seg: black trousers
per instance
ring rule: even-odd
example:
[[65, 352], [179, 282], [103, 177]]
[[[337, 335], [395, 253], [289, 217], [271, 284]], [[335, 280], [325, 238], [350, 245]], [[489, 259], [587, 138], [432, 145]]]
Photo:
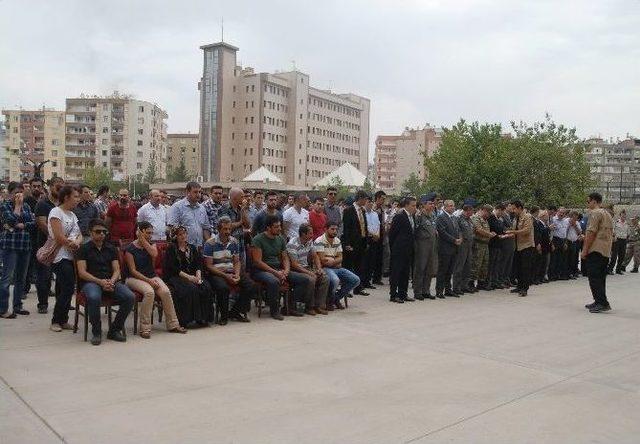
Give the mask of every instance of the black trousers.
[[55, 293], [56, 297], [56, 301], [53, 314], [52, 323], [61, 325], [68, 323], [72, 297], [75, 291], [76, 278], [74, 265], [72, 261], [67, 259], [63, 259], [52, 265], [52, 269], [56, 276]]
[[596, 252], [590, 252], [587, 256], [584, 262], [584, 266], [583, 271], [585, 271], [588, 278], [591, 291], [595, 302], [603, 306], [607, 306], [609, 305], [606, 294], [606, 288], [607, 266], [609, 259], [601, 254]]
[[618, 238], [613, 242], [612, 249], [612, 255], [609, 264], [609, 271], [613, 271], [615, 267], [615, 271], [623, 271], [624, 267], [623, 267], [627, 244], [627, 239]]
[[381, 237], [377, 242], [373, 242], [370, 247], [372, 260], [371, 261], [372, 265], [371, 276], [373, 282], [377, 282], [381, 281], [382, 277], [383, 267], [383, 238]]
[[565, 240], [557, 237], [553, 237], [552, 242], [555, 249], [551, 254], [551, 261], [549, 273], [549, 277], [554, 279], [563, 278], [567, 278], [567, 252], [564, 248]]
[[567, 274], [571, 276], [574, 275], [578, 275], [579, 273], [578, 263], [579, 255], [578, 245], [577, 242], [567, 241], [568, 248], [567, 249]]
[[[210, 274], [208, 280], [216, 296], [216, 305], [222, 320], [228, 319], [229, 309], [229, 296], [231, 288], [226, 280], [222, 277]], [[239, 292], [236, 301], [232, 309], [232, 313], [238, 313], [245, 314], [250, 310], [250, 306], [252, 295], [256, 293], [255, 283], [250, 279], [246, 273], [240, 273]]]
[[354, 249], [351, 251], [346, 251], [343, 247], [343, 253], [344, 261], [343, 263], [344, 267], [356, 274], [360, 279], [360, 285], [354, 289], [355, 294], [363, 289], [362, 285], [367, 282], [366, 270], [367, 266], [366, 259], [367, 261], [367, 253], [368, 247], [366, 238], [364, 238], [350, 246]]
[[536, 265], [534, 255], [536, 252], [534, 247], [530, 247], [519, 251], [516, 251], [514, 255], [514, 269], [516, 270], [517, 280], [517, 288], [522, 291], [528, 291], [531, 282], [533, 271]]
[[439, 253], [438, 262], [438, 268], [436, 280], [436, 293], [441, 294], [444, 290], [451, 291], [452, 285], [452, 276], [454, 269], [457, 254], [455, 253]]
[[497, 285], [501, 283], [501, 271], [502, 261], [501, 263], [502, 252], [501, 248], [489, 248], [489, 262], [488, 279], [488, 283], [492, 285]]
[[537, 281], [542, 282], [544, 279], [547, 272], [547, 262], [549, 261], [549, 257], [550, 253], [544, 251], [538, 255], [538, 260], [536, 272], [534, 278]]
[[390, 272], [390, 298], [395, 298], [406, 299], [408, 294], [408, 286], [412, 262], [412, 253], [402, 249], [402, 251], [391, 249]]

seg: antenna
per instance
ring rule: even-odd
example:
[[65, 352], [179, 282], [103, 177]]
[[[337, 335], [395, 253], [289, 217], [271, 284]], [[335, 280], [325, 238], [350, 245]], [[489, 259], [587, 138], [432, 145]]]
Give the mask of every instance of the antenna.
[[221, 41], [224, 42], [224, 17], [222, 17], [221, 20]]

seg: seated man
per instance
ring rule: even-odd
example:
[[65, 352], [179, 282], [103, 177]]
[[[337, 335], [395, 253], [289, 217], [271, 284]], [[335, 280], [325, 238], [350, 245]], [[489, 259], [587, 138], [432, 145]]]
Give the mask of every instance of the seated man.
[[250, 309], [251, 295], [255, 293], [255, 285], [247, 275], [241, 271], [239, 248], [239, 242], [230, 235], [232, 228], [232, 220], [227, 216], [221, 216], [217, 221], [217, 233], [205, 242], [203, 252], [206, 268], [209, 273], [208, 280], [216, 295], [216, 302], [220, 315], [219, 324], [226, 325], [229, 317], [229, 294], [234, 287], [240, 289], [230, 314], [232, 319], [241, 322], [250, 322], [246, 314]]
[[[286, 249], [286, 243], [281, 233], [281, 222], [277, 215], [267, 215], [265, 222], [265, 231], [255, 236], [252, 241], [252, 251], [253, 279], [266, 285], [267, 301], [270, 307], [271, 317], [277, 320], [283, 320], [280, 310], [279, 301], [279, 287], [287, 281], [293, 289], [294, 301], [303, 301], [313, 289], [310, 277], [305, 274], [291, 271], [289, 258]], [[289, 316], [304, 316], [293, 307], [289, 307]]]
[[302, 224], [299, 228], [299, 236], [291, 240], [287, 245], [287, 250], [292, 270], [302, 273], [308, 276], [311, 281], [312, 290], [307, 296], [305, 303], [306, 309], [305, 314], [312, 315], [320, 314], [327, 315], [326, 304], [329, 282], [327, 276], [324, 272], [318, 257], [313, 247], [313, 230], [311, 226], [307, 224]]
[[[345, 309], [340, 301], [361, 283], [358, 276], [345, 268], [342, 268], [342, 249], [341, 242], [337, 235], [338, 227], [336, 221], [329, 221], [326, 225], [326, 230], [324, 234], [316, 239], [314, 243], [314, 248], [325, 271], [329, 278], [330, 283], [327, 309], [331, 312], [334, 308], [341, 309]], [[339, 285], [341, 290], [337, 291]]]
[[93, 219], [89, 224], [89, 229], [91, 240], [80, 247], [77, 254], [77, 260], [78, 276], [80, 280], [80, 287], [86, 298], [87, 311], [92, 328], [92, 334], [91, 343], [98, 346], [101, 342], [102, 336], [100, 312], [101, 302], [103, 293], [112, 297], [119, 306], [118, 312], [107, 335], [108, 339], [120, 342], [125, 342], [126, 338], [123, 333], [125, 321], [133, 306], [135, 297], [133, 293], [121, 280], [120, 269], [116, 247], [104, 241], [108, 232], [105, 222], [100, 219]]

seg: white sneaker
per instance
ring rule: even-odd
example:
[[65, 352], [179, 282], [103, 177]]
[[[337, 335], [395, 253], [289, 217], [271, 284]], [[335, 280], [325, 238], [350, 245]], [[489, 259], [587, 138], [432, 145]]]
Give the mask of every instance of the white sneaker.
[[51, 331], [56, 332], [61, 332], [62, 330], [61, 326], [58, 324], [51, 324], [50, 329]]

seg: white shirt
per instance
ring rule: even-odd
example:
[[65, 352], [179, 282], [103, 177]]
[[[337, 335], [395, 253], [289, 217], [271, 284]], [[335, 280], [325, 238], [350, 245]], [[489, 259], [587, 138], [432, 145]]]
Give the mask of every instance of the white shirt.
[[[71, 211], [66, 211], [59, 207], [54, 207], [49, 214], [48, 219], [48, 233], [49, 237], [54, 238], [50, 220], [53, 219], [57, 219], [61, 221], [65, 237], [69, 239], [76, 239], [81, 234], [77, 216]], [[64, 246], [59, 249], [57, 254], [52, 263], [57, 263], [64, 259], [73, 260], [74, 257], [72, 252], [65, 246]]]
[[379, 236], [380, 232], [380, 223], [378, 215], [375, 211], [371, 210], [369, 211], [365, 211], [366, 218], [367, 222], [367, 226], [369, 234]]
[[161, 203], [155, 208], [149, 201], [138, 210], [137, 217], [138, 222], [147, 221], [153, 225], [154, 232], [152, 236], [152, 240], [166, 240], [167, 212], [166, 208]]
[[290, 241], [299, 237], [299, 227], [303, 224], [309, 224], [309, 213], [306, 209], [302, 208], [299, 213], [296, 209], [294, 205], [286, 210], [283, 214], [283, 221], [285, 225], [286, 229], [286, 234]]
[[580, 225], [577, 221], [575, 226], [568, 225], [567, 238], [568, 241], [575, 242], [577, 241], [579, 236], [582, 232], [581, 226]]

